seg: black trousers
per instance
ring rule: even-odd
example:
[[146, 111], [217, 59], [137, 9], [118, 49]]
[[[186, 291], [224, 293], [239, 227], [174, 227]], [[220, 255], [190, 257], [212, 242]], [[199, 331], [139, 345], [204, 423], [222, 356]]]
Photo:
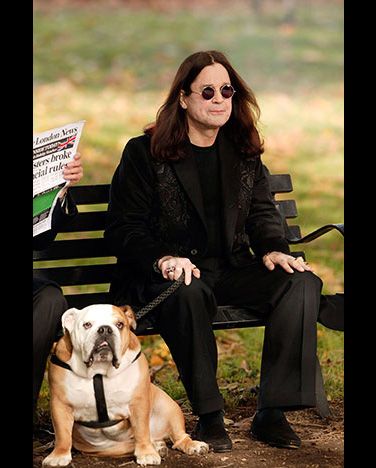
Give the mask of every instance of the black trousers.
[[51, 285], [46, 285], [33, 294], [33, 411], [35, 410], [40, 390], [44, 375], [47, 360], [53, 344], [62, 334], [61, 319], [62, 314], [67, 310], [68, 306], [61, 290], [57, 286]]
[[[189, 286], [182, 285], [176, 292], [165, 300], [152, 314], [177, 366], [182, 381], [195, 414], [203, 414], [223, 408], [223, 399], [220, 393], [216, 379], [217, 365], [217, 348], [211, 324], [218, 305], [246, 305], [256, 309], [266, 320], [262, 357], [258, 408], [277, 407], [284, 409], [296, 409], [316, 406], [316, 367], [318, 363], [316, 356], [316, 330], [320, 304], [322, 282], [319, 277], [308, 271], [289, 274], [279, 267], [269, 272], [259, 259], [241, 269], [227, 266], [219, 259], [207, 259], [200, 263], [196, 262], [201, 271], [201, 279], [194, 278]], [[150, 301], [171, 284], [161, 277], [152, 282], [147, 292]]]

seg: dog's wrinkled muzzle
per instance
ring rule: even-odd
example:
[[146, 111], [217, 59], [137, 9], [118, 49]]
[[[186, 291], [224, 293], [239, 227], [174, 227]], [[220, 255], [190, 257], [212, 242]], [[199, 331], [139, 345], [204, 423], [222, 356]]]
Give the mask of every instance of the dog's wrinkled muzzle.
[[112, 364], [115, 368], [118, 368], [120, 364], [115, 351], [115, 340], [114, 333], [111, 327], [106, 325], [103, 325], [98, 328], [97, 333], [97, 337], [94, 342], [92, 350], [87, 361], [83, 361], [87, 367], [91, 367], [95, 361], [104, 362], [111, 360]]

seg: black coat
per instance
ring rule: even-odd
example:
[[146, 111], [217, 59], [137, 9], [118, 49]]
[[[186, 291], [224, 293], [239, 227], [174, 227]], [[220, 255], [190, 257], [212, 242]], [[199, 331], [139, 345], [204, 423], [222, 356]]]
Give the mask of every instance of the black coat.
[[[75, 216], [77, 213], [77, 208], [71, 195], [70, 195], [69, 188], [66, 197], [66, 209], [63, 210], [61, 206], [60, 200], [58, 200], [54, 208], [51, 225], [51, 229], [33, 237], [33, 250], [37, 251], [45, 249], [51, 245], [62, 226]], [[59, 285], [51, 280], [33, 274], [33, 295], [46, 285], [51, 284], [59, 287]]]
[[[165, 255], [171, 255], [190, 258], [192, 262], [199, 265], [199, 259], [205, 257], [207, 246], [207, 233], [200, 182], [195, 161], [191, 154], [185, 159], [164, 163], [157, 162], [151, 157], [149, 136], [143, 135], [129, 141], [124, 149], [122, 157], [112, 179], [106, 229], [104, 234], [117, 259], [117, 269], [111, 287], [115, 302], [138, 303], [134, 291], [141, 288], [155, 274], [152, 266], [155, 260]], [[243, 265], [252, 260], [251, 248], [254, 254], [259, 256], [274, 250], [289, 253], [289, 247], [284, 234], [281, 218], [273, 202], [265, 170], [259, 157], [245, 160], [238, 155], [229, 140], [219, 132], [218, 141], [222, 194], [222, 228], [225, 242], [223, 255], [231, 265]], [[187, 145], [187, 152], [192, 150]]]

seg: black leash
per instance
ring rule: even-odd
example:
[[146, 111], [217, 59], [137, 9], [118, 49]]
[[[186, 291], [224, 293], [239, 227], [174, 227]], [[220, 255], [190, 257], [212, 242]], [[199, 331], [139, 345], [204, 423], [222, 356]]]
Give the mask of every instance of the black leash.
[[171, 284], [173, 285], [170, 286], [152, 301], [148, 304], [135, 312], [136, 319], [139, 320], [157, 306], [161, 303], [181, 286], [183, 282], [185, 277], [184, 270], [180, 277]]

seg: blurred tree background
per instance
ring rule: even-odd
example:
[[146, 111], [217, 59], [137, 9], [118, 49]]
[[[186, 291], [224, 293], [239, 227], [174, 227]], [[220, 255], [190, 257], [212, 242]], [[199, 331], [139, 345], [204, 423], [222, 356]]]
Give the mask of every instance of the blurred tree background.
[[[119, 161], [122, 150], [128, 139], [141, 133], [144, 126], [154, 120], [178, 66], [187, 55], [199, 50], [217, 49], [223, 51], [256, 94], [261, 110], [260, 130], [265, 140], [264, 162], [273, 173], [291, 173], [294, 184], [293, 197], [297, 200], [299, 215], [297, 220], [305, 234], [326, 223], [343, 222], [343, 4], [342, 0], [130, 0], [34, 0], [34, 131], [39, 132], [81, 119], [86, 120], [80, 147], [85, 173], [82, 183], [108, 183]], [[257, 368], [262, 339], [261, 329], [217, 333], [221, 356], [231, 348], [226, 366], [219, 369], [225, 382], [242, 380], [231, 365], [241, 369], [246, 379], [257, 379]], [[343, 291], [343, 239], [334, 231], [304, 248], [308, 259], [325, 284], [325, 292]], [[342, 393], [343, 335], [319, 327], [320, 358], [327, 361], [326, 379], [335, 396]], [[155, 366], [167, 359], [163, 343], [151, 345], [161, 351], [153, 356]], [[238, 353], [233, 354], [234, 346], [239, 346]]]

